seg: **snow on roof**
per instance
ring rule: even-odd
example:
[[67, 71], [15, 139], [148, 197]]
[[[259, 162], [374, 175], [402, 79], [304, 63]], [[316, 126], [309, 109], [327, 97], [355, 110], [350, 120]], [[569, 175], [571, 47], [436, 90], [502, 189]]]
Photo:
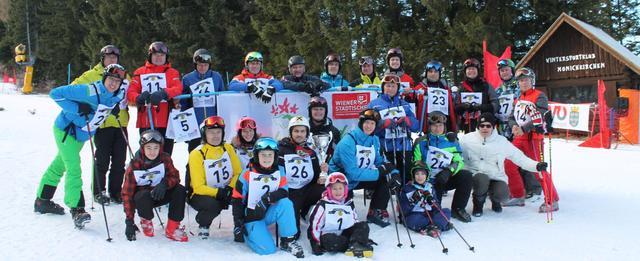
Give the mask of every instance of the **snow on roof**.
[[546, 42], [555, 31], [559, 28], [562, 23], [567, 23], [596, 43], [602, 48], [606, 50], [628, 67], [636, 73], [640, 75], [640, 57], [634, 54], [611, 36], [599, 28], [593, 26], [578, 19], [572, 17], [565, 13], [562, 13], [538, 41], [529, 51], [518, 64], [517, 67], [524, 66], [533, 56]]

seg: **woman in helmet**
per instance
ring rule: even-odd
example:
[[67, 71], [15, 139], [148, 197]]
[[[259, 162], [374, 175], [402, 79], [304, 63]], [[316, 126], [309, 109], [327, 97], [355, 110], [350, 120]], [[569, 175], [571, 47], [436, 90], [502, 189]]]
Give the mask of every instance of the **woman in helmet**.
[[256, 141], [254, 155], [249, 165], [239, 177], [233, 192], [232, 198], [234, 223], [238, 229], [234, 229], [234, 235], [245, 242], [255, 252], [261, 255], [272, 254], [276, 252], [276, 246], [269, 231], [268, 226], [274, 223], [278, 224], [278, 232], [281, 239], [280, 248], [298, 257], [304, 257], [303, 249], [295, 238], [297, 231], [293, 203], [288, 198], [288, 189], [285, 171], [278, 163], [278, 152], [279, 148], [277, 142], [271, 138], [261, 138]]
[[[341, 136], [340, 132], [333, 124], [331, 118], [328, 117], [328, 107], [327, 100], [323, 97], [319, 96], [315, 96], [310, 99], [308, 109], [308, 114], [310, 121], [310, 125], [311, 135], [327, 134], [331, 133], [332, 137], [331, 144], [327, 150], [327, 160], [329, 160], [333, 154], [334, 149], [340, 140]], [[315, 152], [319, 152], [317, 147]]]
[[498, 98], [494, 88], [489, 85], [480, 75], [480, 62], [474, 58], [469, 58], [463, 63], [464, 79], [461, 85], [460, 93], [455, 106], [455, 111], [459, 118], [459, 129], [467, 133], [474, 131], [477, 126], [477, 121], [481, 113], [487, 112], [495, 114], [498, 110]]
[[325, 71], [321, 75], [321, 80], [327, 83], [331, 88], [336, 87], [349, 86], [349, 82], [344, 78], [342, 74], [340, 74], [342, 67], [341, 59], [338, 54], [331, 53], [325, 57], [324, 62], [324, 67]]
[[130, 242], [136, 240], [136, 233], [138, 229], [133, 221], [136, 210], [140, 219], [140, 224], [144, 235], [148, 237], [154, 237], [154, 229], [152, 220], [154, 216], [153, 208], [163, 205], [169, 204], [168, 219], [164, 235], [171, 240], [182, 242], [188, 241], [188, 236], [183, 227], [180, 229], [180, 223], [184, 217], [185, 199], [185, 187], [180, 184], [180, 178], [178, 170], [174, 166], [170, 155], [161, 149], [165, 141], [161, 133], [155, 130], [147, 130], [140, 134], [140, 149], [129, 164], [126, 172], [122, 193], [125, 216], [125, 235]]
[[414, 85], [414, 81], [411, 76], [405, 73], [403, 68], [404, 62], [404, 57], [402, 52], [400, 48], [392, 48], [387, 51], [385, 58], [387, 68], [385, 72], [385, 75], [389, 74], [393, 74], [399, 77], [400, 81], [401, 89], [408, 93]]
[[219, 116], [210, 116], [201, 123], [200, 130], [202, 139], [202, 145], [190, 153], [189, 158], [189, 167], [190, 171], [186, 182], [191, 189], [192, 194], [188, 202], [197, 212], [196, 221], [199, 225], [199, 231], [198, 236], [203, 239], [207, 239], [209, 235], [209, 228], [214, 218], [219, 215], [222, 209], [227, 209], [230, 204], [232, 190], [242, 169], [241, 163], [235, 151], [231, 145], [224, 142], [225, 127], [225, 123], [223, 118]]
[[[140, 67], [134, 71], [134, 75], [127, 93], [127, 98], [130, 103], [135, 103], [138, 108], [138, 112], [136, 125], [140, 133], [147, 129], [153, 127], [165, 136], [168, 120], [170, 107], [175, 107], [172, 98], [182, 93], [183, 86], [180, 78], [180, 74], [176, 69], [172, 68], [169, 62], [169, 50], [166, 44], [162, 42], [154, 42], [149, 46], [147, 60], [144, 66]], [[166, 139], [163, 150], [171, 155], [174, 143], [172, 139]], [[153, 121], [153, 125], [150, 123], [148, 106], [153, 106], [150, 110]]]
[[290, 74], [282, 77], [282, 82], [284, 89], [286, 89], [298, 92], [305, 92], [313, 96], [320, 95], [318, 94], [330, 87], [327, 83], [322, 81], [317, 76], [306, 74], [305, 61], [303, 57], [299, 55], [294, 55], [289, 58], [288, 63], [288, 70]]
[[[122, 130], [127, 131], [129, 116], [127, 100], [123, 99], [117, 107], [118, 112], [113, 115], [109, 115], [105, 121], [97, 130], [94, 138], [96, 149], [96, 171], [94, 172], [100, 182], [93, 182], [93, 194], [95, 202], [108, 204], [111, 202], [118, 203], [122, 202], [120, 194], [125, 170], [126, 153], [126, 137], [122, 135]], [[106, 45], [100, 51], [100, 63], [96, 64], [92, 69], [85, 72], [79, 77], [74, 80], [71, 84], [89, 84], [103, 79], [105, 67], [118, 63], [120, 55], [120, 51], [115, 45]], [[124, 80], [119, 91], [126, 95], [129, 84], [129, 80]], [[106, 174], [109, 170], [109, 177], [107, 183]], [[109, 196], [106, 195], [108, 187]]]
[[111, 64], [105, 68], [102, 79], [96, 81], [90, 84], [75, 84], [58, 87], [52, 90], [49, 95], [62, 109], [55, 121], [53, 131], [54, 136], [58, 151], [56, 156], [42, 176], [37, 192], [34, 208], [34, 212], [64, 215], [64, 209], [51, 200], [62, 177], [66, 172], [64, 202], [71, 210], [72, 218], [76, 227], [82, 228], [86, 222], [90, 222], [90, 216], [84, 209], [85, 204], [82, 189], [82, 181], [80, 159], [80, 152], [84, 144], [96, 131], [108, 115], [118, 113], [118, 105], [125, 95], [121, 90], [122, 83], [125, 79], [126, 72], [124, 68], [117, 64]]
[[269, 103], [272, 97], [275, 93], [283, 88], [282, 83], [270, 75], [263, 72], [263, 57], [261, 53], [253, 51], [255, 52], [250, 52], [245, 56], [244, 63], [245, 67], [240, 74], [235, 76], [229, 84], [229, 90], [243, 92], [251, 93], [258, 99], [265, 103]]
[[324, 184], [328, 170], [328, 164], [319, 162], [316, 152], [309, 146], [307, 141], [310, 137], [310, 131], [309, 122], [304, 116], [293, 116], [289, 122], [288, 128], [289, 132], [289, 136], [282, 139], [278, 142], [279, 149], [278, 153], [280, 165], [285, 168], [289, 191], [289, 197], [293, 203], [298, 231], [295, 238], [299, 238], [300, 228], [300, 218], [305, 216], [310, 208], [320, 199], [323, 189], [322, 184]]
[[453, 217], [464, 222], [470, 222], [471, 218], [465, 209], [467, 205], [473, 185], [472, 174], [468, 171], [463, 169], [464, 163], [461, 149], [456, 136], [455, 132], [447, 132], [446, 125], [448, 117], [444, 113], [437, 111], [429, 113], [428, 117], [429, 131], [427, 135], [417, 140], [414, 150], [414, 162], [419, 165], [426, 166], [430, 169], [431, 183], [433, 184], [435, 191], [434, 197], [441, 203], [443, 193], [447, 191], [455, 189], [451, 207], [453, 213]]
[[[448, 131], [457, 132], [458, 127], [456, 123], [456, 117], [455, 113], [452, 93], [446, 81], [441, 78], [442, 74], [442, 63], [436, 60], [431, 60], [425, 65], [425, 69], [422, 76], [422, 80], [412, 90], [419, 90], [424, 92], [423, 94], [413, 93], [406, 95], [408, 99], [415, 98], [417, 118], [423, 125], [420, 131], [424, 133], [428, 133], [427, 124], [427, 114], [434, 111], [439, 111], [448, 116], [447, 127]], [[425, 102], [425, 98], [430, 102]], [[422, 106], [426, 104], [426, 108]]]
[[[349, 194], [352, 199], [354, 189], [371, 189], [373, 192], [367, 216], [367, 221], [383, 227], [389, 226], [387, 207], [390, 197], [389, 188], [398, 189], [402, 184], [398, 175], [393, 164], [384, 161], [383, 157], [380, 153], [380, 141], [374, 134], [380, 121], [380, 115], [376, 110], [370, 109], [365, 109], [359, 115], [358, 127], [347, 134], [338, 144], [335, 152], [329, 164], [329, 172], [341, 172], [345, 174], [348, 180]], [[388, 177], [391, 181], [390, 183], [386, 182]]]
[[260, 137], [259, 133], [257, 131], [257, 127], [256, 122], [252, 117], [244, 116], [237, 121], [235, 129], [236, 135], [232, 140], [231, 144], [232, 144], [240, 160], [242, 168], [246, 168], [250, 161], [253, 156], [253, 152], [255, 143]]
[[372, 108], [380, 113], [382, 120], [382, 128], [378, 129], [376, 134], [379, 138], [385, 152], [386, 158], [393, 162], [401, 172], [403, 180], [403, 184], [410, 180], [409, 174], [411, 159], [412, 142], [411, 133], [419, 130], [419, 124], [409, 104], [399, 97], [400, 78], [393, 74], [386, 74], [383, 78], [382, 82], [383, 92], [378, 98], [369, 103], [368, 108]]
[[[212, 54], [207, 49], [199, 49], [194, 52], [192, 61], [193, 61], [194, 70], [183, 77], [182, 82], [183, 87], [182, 94], [193, 94], [224, 91], [225, 89], [221, 74], [211, 69], [213, 58]], [[196, 116], [197, 122], [201, 122], [208, 117], [217, 114], [215, 96], [202, 96], [179, 100], [183, 111], [190, 108], [194, 108]], [[197, 138], [188, 142], [188, 153], [200, 145], [201, 139]]]
[[366, 257], [371, 257], [373, 253], [373, 248], [369, 239], [369, 225], [365, 222], [358, 222], [358, 219], [353, 200], [348, 198], [348, 181], [345, 175], [339, 172], [334, 172], [328, 176], [324, 185], [325, 188], [321, 199], [314, 207], [309, 219], [310, 223], [307, 234], [312, 247], [312, 251], [314, 255], [321, 255], [325, 252], [343, 252], [349, 256]]

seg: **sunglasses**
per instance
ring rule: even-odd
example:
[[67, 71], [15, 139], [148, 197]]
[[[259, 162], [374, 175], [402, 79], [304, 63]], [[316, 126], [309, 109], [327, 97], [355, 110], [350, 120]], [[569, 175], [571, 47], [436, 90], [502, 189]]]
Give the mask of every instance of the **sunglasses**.
[[394, 83], [400, 83], [400, 78], [398, 76], [394, 75], [386, 75], [385, 77], [384, 75], [382, 82], [385, 83], [389, 82]]
[[481, 128], [493, 128], [493, 125], [489, 124], [479, 124], [478, 127]]
[[365, 64], [373, 64], [374, 62], [372, 57], [368, 56], [364, 56], [359, 59], [359, 65], [361, 66]]

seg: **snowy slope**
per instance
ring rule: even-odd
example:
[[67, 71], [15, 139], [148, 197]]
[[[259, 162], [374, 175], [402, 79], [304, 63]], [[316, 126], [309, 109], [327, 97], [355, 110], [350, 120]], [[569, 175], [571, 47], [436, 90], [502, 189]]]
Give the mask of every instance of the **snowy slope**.
[[[475, 246], [476, 253], [471, 253], [453, 230], [442, 235], [444, 243], [449, 249], [449, 256], [442, 254], [439, 242], [435, 239], [411, 233], [417, 248], [411, 250], [404, 227], [400, 226], [400, 238], [405, 247], [397, 248], [394, 225], [381, 229], [372, 224], [371, 238], [380, 244], [375, 249], [374, 258], [380, 260], [396, 260], [412, 258], [444, 260], [474, 259], [479, 260], [533, 260], [550, 257], [556, 260], [634, 260], [640, 252], [634, 240], [640, 228], [636, 218], [640, 216], [639, 191], [640, 148], [623, 144], [616, 150], [578, 148], [576, 142], [552, 141], [554, 178], [561, 198], [560, 209], [552, 223], [546, 224], [544, 214], [536, 213], [537, 205], [505, 209], [501, 215], [490, 211], [490, 203], [485, 205], [485, 215], [468, 224], [454, 223], [470, 243]], [[33, 213], [33, 202], [40, 177], [56, 153], [51, 126], [60, 108], [46, 95], [14, 95], [0, 94], [0, 104], [5, 110], [0, 112], [0, 178], [0, 230], [3, 234], [0, 238], [0, 260], [60, 260], [72, 258], [82, 258], [88, 260], [139, 260], [143, 259], [166, 260], [180, 258], [186, 260], [219, 259], [248, 260], [258, 258], [262, 260], [295, 259], [290, 254], [280, 252], [272, 256], [258, 257], [245, 245], [232, 242], [232, 219], [230, 211], [223, 211], [221, 230], [217, 227], [218, 219], [214, 220], [211, 239], [204, 241], [191, 237], [189, 243], [174, 243], [165, 238], [157, 222], [155, 238], [146, 238], [140, 233], [136, 242], [128, 242], [124, 235], [124, 214], [121, 205], [107, 206], [106, 211], [113, 242], [107, 243], [102, 211], [97, 204], [94, 210], [88, 209], [94, 220], [82, 231], [74, 230], [68, 210], [65, 216], [41, 215]], [[91, 152], [87, 141], [82, 152], [84, 189], [85, 196], [90, 194]], [[175, 144], [174, 161], [183, 175], [187, 157], [186, 144]], [[311, 255], [310, 246], [305, 238], [303, 244], [308, 259], [321, 260], [336, 259], [343, 260], [352, 259], [340, 254], [317, 257]], [[194, 232], [198, 229], [194, 219], [195, 213], [192, 209], [183, 222]], [[132, 120], [129, 130], [133, 148], [137, 149], [138, 133]], [[360, 216], [364, 217], [366, 209], [358, 191], [356, 203]], [[62, 182], [53, 200], [62, 204], [63, 188]], [[452, 192], [442, 205], [449, 206]], [[166, 223], [166, 207], [160, 215]], [[89, 209], [91, 205], [90, 199], [87, 203]]]

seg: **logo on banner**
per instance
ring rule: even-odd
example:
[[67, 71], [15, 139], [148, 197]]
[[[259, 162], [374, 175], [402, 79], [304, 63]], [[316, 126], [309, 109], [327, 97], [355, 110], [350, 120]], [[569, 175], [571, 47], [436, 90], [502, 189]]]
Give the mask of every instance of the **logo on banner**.
[[576, 127], [578, 125], [579, 121], [579, 107], [577, 106], [571, 106], [570, 110], [569, 119], [569, 123], [572, 127]]
[[332, 97], [333, 119], [353, 119], [358, 118], [361, 111], [366, 108], [370, 101], [370, 93], [335, 93]]
[[283, 114], [296, 114], [299, 109], [299, 107], [295, 104], [290, 104], [288, 100], [288, 98], [285, 98], [282, 104], [273, 104], [272, 106], [272, 110], [271, 112], [273, 116], [277, 116]]

